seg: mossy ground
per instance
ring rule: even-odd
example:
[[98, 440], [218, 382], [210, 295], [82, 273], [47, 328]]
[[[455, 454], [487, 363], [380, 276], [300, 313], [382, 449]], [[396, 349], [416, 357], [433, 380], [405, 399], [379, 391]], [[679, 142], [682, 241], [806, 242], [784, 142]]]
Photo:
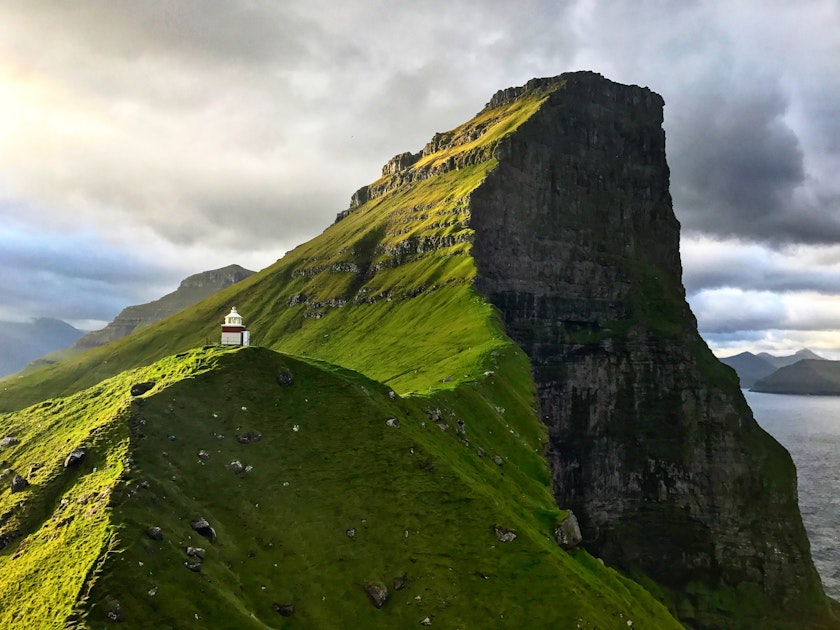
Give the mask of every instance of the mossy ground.
[[[533, 414], [528, 363], [520, 351], [511, 345], [486, 354], [483, 365], [494, 372], [431, 396], [391, 397], [389, 387], [343, 368], [279, 354], [266, 349], [196, 350], [114, 378], [76, 396], [0, 417], [4, 429], [18, 430], [22, 444], [11, 456], [15, 468], [84, 443], [90, 455], [79, 470], [67, 471], [55, 464], [52, 484], [36, 482], [25, 495], [0, 495], [42, 510], [41, 517], [19, 521], [25, 536], [0, 553], [2, 620], [8, 627], [60, 627], [68, 615], [83, 627], [105, 627], [117, 601], [127, 627], [407, 627], [429, 616], [441, 627], [625, 627], [629, 618], [639, 627], [679, 627], [643, 589], [582, 552], [565, 553], [552, 541], [553, 526], [565, 516], [553, 504], [542, 449], [545, 431]], [[381, 610], [371, 606], [362, 587], [369, 582], [386, 583], [392, 595]], [[217, 538], [212, 543], [191, 530], [190, 519], [202, 515], [215, 527]], [[186, 568], [186, 546], [203, 546], [208, 553], [198, 573]], [[157, 385], [140, 399], [129, 396], [131, 383], [153, 379]], [[515, 530], [519, 537], [506, 544], [496, 538], [496, 525]], [[59, 445], [23, 428], [38, 414], [40, 429]], [[292, 617], [281, 617], [273, 607], [281, 603], [295, 606]], [[261, 440], [241, 445], [236, 436], [259, 431]], [[237, 475], [226, 466], [235, 459], [252, 469]], [[162, 528], [163, 540], [155, 541], [145, 533], [152, 525]], [[280, 387], [276, 378], [281, 372], [293, 375], [294, 384]], [[405, 587], [395, 591], [393, 580], [405, 576]], [[387, 425], [388, 418], [399, 419], [399, 428]]]

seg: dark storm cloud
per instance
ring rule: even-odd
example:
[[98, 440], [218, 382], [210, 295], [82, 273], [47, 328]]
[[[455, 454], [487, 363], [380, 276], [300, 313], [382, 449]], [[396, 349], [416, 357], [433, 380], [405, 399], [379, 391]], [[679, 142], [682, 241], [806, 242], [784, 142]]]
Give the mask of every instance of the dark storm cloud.
[[778, 243], [812, 242], [827, 243], [840, 240], [840, 217], [836, 198], [802, 198], [797, 192], [810, 184], [805, 167], [803, 150], [798, 137], [785, 120], [789, 104], [778, 85], [754, 83], [739, 85], [717, 78], [713, 84], [697, 86], [701, 96], [688, 102], [674, 117], [674, 124], [680, 130], [669, 136], [669, 157], [673, 167], [673, 193], [685, 230]]
[[65, 319], [109, 319], [130, 303], [130, 299], [143, 294], [150, 300], [165, 293], [162, 288], [171, 285], [175, 279], [171, 268], [129, 255], [125, 251], [113, 248], [91, 233], [70, 234], [30, 230], [24, 225], [7, 223], [0, 228], [0, 292], [4, 297], [0, 310], [0, 321], [24, 321], [32, 317], [54, 317], [59, 313]]

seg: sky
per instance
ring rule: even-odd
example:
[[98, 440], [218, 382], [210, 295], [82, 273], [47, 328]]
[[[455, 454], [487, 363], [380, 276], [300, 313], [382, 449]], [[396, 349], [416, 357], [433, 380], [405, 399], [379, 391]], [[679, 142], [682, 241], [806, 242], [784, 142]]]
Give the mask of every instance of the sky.
[[356, 189], [376, 179], [384, 162], [397, 153], [420, 150], [435, 132], [451, 129], [476, 114], [497, 90], [569, 71], [593, 70], [616, 82], [646, 86], [662, 95], [674, 210], [682, 226], [683, 280], [702, 335], [720, 357], [747, 350], [786, 354], [805, 347], [840, 360], [840, 1], [638, 0], [629, 1], [455, 0], [396, 1], [156, 0], [3, 0], [0, 11], [0, 322], [55, 316], [83, 329], [100, 328], [126, 306], [159, 298], [191, 274], [236, 263], [258, 271], [328, 227]]

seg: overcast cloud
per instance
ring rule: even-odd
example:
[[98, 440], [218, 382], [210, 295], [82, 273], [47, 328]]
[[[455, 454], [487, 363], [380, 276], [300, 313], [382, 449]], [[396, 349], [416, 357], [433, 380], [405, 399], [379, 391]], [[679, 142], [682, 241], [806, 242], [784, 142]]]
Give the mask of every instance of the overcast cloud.
[[702, 331], [715, 350], [796, 350], [804, 341], [840, 357], [840, 338], [835, 338], [840, 300], [840, 12], [837, 1], [785, 2], [542, 1], [506, 2], [431, 1], [422, 3], [312, 1], [300, 4], [253, 0], [181, 1], [86, 0], [75, 2], [9, 0], [0, 6], [0, 258], [0, 320], [50, 316], [71, 320], [109, 321], [122, 307], [160, 297], [192, 273], [233, 263], [260, 269], [329, 225], [357, 188], [377, 178], [381, 165], [397, 152], [419, 150], [435, 132], [453, 128], [479, 111], [496, 90], [572, 70], [590, 69], [617, 81], [648, 86], [666, 99], [665, 123], [675, 211], [682, 224], [685, 282]]

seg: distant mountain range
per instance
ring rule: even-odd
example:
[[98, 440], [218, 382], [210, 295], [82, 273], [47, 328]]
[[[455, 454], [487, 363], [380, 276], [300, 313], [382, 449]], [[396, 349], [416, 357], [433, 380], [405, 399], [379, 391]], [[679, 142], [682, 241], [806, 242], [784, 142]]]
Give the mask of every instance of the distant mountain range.
[[192, 275], [183, 280], [175, 291], [149, 303], [126, 307], [107, 327], [86, 334], [61, 320], [48, 318], [40, 318], [28, 323], [0, 323], [0, 377], [15, 373], [31, 364], [38, 365], [51, 363], [83, 350], [105, 344], [125, 336], [137, 329], [174, 314], [225, 288], [251, 276], [254, 272], [235, 264], [218, 269], [206, 271]]
[[840, 395], [840, 361], [805, 359], [794, 364], [782, 367], [768, 376], [756, 382], [752, 387], [752, 391], [771, 393], [806, 395]]
[[30, 322], [24, 323], [0, 322], [0, 377], [19, 371], [32, 361], [41, 356], [71, 345], [84, 335], [83, 331], [77, 329], [61, 320], [49, 318], [39, 318]]
[[840, 395], [840, 361], [827, 360], [808, 349], [803, 349], [792, 355], [776, 356], [766, 353], [755, 354], [748, 352], [720, 359], [725, 364], [736, 370], [741, 382], [741, 386], [758, 392], [809, 395]]

